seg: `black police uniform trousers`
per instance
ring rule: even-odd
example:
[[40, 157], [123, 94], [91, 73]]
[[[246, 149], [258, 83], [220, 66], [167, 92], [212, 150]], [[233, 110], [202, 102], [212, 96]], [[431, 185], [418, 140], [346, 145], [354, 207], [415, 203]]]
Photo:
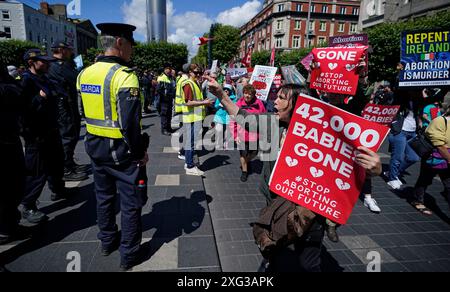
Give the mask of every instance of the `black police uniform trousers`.
[[2, 190], [0, 193], [0, 234], [6, 236], [12, 235], [15, 231], [20, 220], [20, 214], [18, 211], [18, 207], [23, 198], [25, 181], [25, 163], [22, 145], [19, 140], [16, 144], [0, 144], [0, 183]]
[[[81, 119], [78, 115], [68, 111], [59, 109], [64, 112], [59, 113], [60, 117], [58, 118], [58, 122], [59, 130], [64, 150], [64, 167], [70, 169], [75, 167], [74, 156], [76, 147], [80, 138], [81, 123]], [[71, 110], [75, 112], [75, 109]]]
[[32, 209], [36, 208], [36, 203], [41, 194], [46, 182], [48, 181], [50, 190], [55, 193], [62, 193], [66, 185], [63, 180], [64, 168], [64, 154], [60, 136], [57, 129], [50, 130], [46, 136], [39, 139], [33, 139], [33, 141], [25, 141], [25, 159], [26, 173], [25, 194], [21, 204], [27, 209]]
[[134, 262], [139, 251], [142, 238], [142, 222], [141, 217], [142, 209], [147, 202], [147, 188], [139, 189], [139, 181], [144, 180], [147, 185], [146, 171], [145, 167], [140, 169], [135, 163], [131, 163], [121, 166], [108, 166], [92, 161], [92, 165], [95, 185], [97, 202], [97, 218], [100, 231], [98, 237], [104, 248], [108, 248], [113, 247], [118, 240], [118, 227], [116, 223], [116, 217], [115, 204], [118, 192], [120, 199], [121, 221], [121, 232], [120, 249], [122, 264], [126, 264]]
[[161, 131], [165, 130], [171, 132], [172, 130], [171, 124], [172, 120], [173, 103], [173, 99], [172, 98], [168, 98], [160, 101], [161, 103]]

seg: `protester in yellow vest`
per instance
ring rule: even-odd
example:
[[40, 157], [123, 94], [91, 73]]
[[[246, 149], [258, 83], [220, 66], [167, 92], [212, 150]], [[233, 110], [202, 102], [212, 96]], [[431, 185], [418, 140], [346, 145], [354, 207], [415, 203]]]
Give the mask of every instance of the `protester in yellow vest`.
[[182, 107], [183, 117], [184, 138], [185, 160], [186, 164], [185, 167], [187, 175], [198, 176], [203, 176], [205, 173], [198, 169], [194, 162], [194, 152], [195, 144], [198, 139], [197, 137], [202, 133], [203, 123], [206, 113], [206, 107], [211, 106], [215, 103], [210, 100], [205, 100], [199, 85], [199, 79], [202, 75], [202, 71], [200, 67], [194, 63], [189, 66], [189, 79], [184, 82], [182, 95], [185, 103]]
[[[97, 63], [85, 69], [78, 77], [77, 88], [81, 98], [87, 129], [87, 133], [85, 141], [86, 150], [92, 161], [97, 203], [97, 218], [100, 231], [98, 237], [102, 243], [102, 256], [109, 256], [120, 244], [121, 260], [120, 269], [124, 271], [129, 270], [140, 261], [140, 247], [142, 236], [141, 211], [147, 200], [146, 187], [147, 182], [145, 166], [149, 160], [146, 152], [149, 137], [141, 134], [141, 112], [142, 106], [139, 96], [140, 91], [138, 78], [132, 69], [128, 67], [131, 57], [134, 43], [133, 32], [136, 28], [130, 25], [109, 23], [96, 25], [101, 31], [100, 41], [105, 51], [105, 55], [98, 58]], [[117, 193], [120, 195], [122, 218], [120, 234], [116, 223], [115, 204]]]

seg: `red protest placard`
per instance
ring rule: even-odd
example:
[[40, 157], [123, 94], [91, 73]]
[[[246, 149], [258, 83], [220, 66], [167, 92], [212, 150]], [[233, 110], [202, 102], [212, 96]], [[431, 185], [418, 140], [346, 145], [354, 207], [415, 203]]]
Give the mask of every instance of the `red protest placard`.
[[400, 106], [387, 106], [372, 104], [368, 104], [364, 110], [362, 116], [364, 119], [369, 121], [378, 123], [386, 126], [390, 126], [394, 120], [398, 113], [400, 109]]
[[350, 95], [355, 95], [357, 91], [359, 76], [357, 72], [357, 66], [369, 47], [365, 46], [361, 46], [359, 47], [342, 47], [316, 48], [313, 50], [314, 60], [317, 64], [317, 67], [312, 71], [310, 88], [332, 93]]
[[340, 224], [346, 224], [361, 192], [366, 176], [365, 170], [354, 162], [358, 147], [364, 146], [376, 152], [379, 148], [389, 133], [389, 129], [381, 125], [367, 121], [355, 115], [351, 114], [329, 104], [320, 101], [308, 96], [302, 95], [298, 101], [295, 113], [291, 121], [287, 136], [270, 181], [270, 190], [275, 193], [289, 200], [329, 219]]

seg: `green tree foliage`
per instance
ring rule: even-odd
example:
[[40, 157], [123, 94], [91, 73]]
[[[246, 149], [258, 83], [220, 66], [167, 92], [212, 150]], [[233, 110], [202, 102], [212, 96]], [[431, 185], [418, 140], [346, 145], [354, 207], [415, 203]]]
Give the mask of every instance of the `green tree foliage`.
[[271, 52], [269, 51], [260, 51], [258, 52], [254, 52], [252, 55], [251, 59], [252, 67], [254, 67], [257, 65], [268, 66], [270, 62]]
[[33, 48], [41, 48], [40, 46], [34, 43], [28, 41], [14, 40], [8, 40], [4, 41], [0, 41], [0, 56], [2, 63], [9, 65], [13, 65], [17, 66], [26, 65], [23, 57], [26, 51]]
[[[218, 60], [222, 64], [226, 64], [232, 60], [239, 53], [240, 39], [240, 33], [239, 29], [232, 26], [220, 24], [215, 24], [213, 31], [214, 37], [212, 55], [212, 60]], [[208, 45], [200, 46], [197, 56], [192, 60], [193, 63], [197, 63], [206, 66], [208, 61]], [[203, 36], [208, 37], [208, 33]]]
[[132, 61], [140, 70], [148, 70], [157, 71], [163, 68], [165, 64], [169, 63], [176, 69], [181, 70], [182, 66], [188, 61], [188, 50], [186, 45], [182, 44], [175, 44], [164, 42], [153, 42], [149, 44], [140, 43], [135, 47], [133, 56]]
[[401, 51], [401, 36], [403, 31], [411, 30], [434, 29], [442, 28], [447, 30], [450, 26], [450, 12], [444, 12], [431, 17], [426, 17], [408, 21], [407, 22], [389, 23], [385, 23], [366, 30], [374, 52], [370, 55], [369, 62], [369, 77], [371, 81], [394, 80], [396, 73], [396, 64], [400, 61]]
[[86, 54], [84, 55], [83, 56], [83, 62], [85, 67], [87, 67], [93, 64], [94, 64], [95, 60], [97, 56], [103, 53], [103, 49], [91, 48], [89, 49], [88, 49]]

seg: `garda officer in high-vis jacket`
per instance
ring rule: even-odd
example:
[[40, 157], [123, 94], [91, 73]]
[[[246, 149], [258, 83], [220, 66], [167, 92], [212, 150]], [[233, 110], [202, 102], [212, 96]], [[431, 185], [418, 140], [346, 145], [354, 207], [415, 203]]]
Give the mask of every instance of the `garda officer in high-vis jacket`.
[[[82, 109], [86, 121], [87, 133], [85, 141], [86, 150], [92, 161], [97, 200], [97, 218], [100, 231], [98, 236], [102, 243], [102, 255], [108, 256], [120, 245], [121, 261], [120, 270], [128, 270], [140, 262], [140, 247], [142, 236], [141, 211], [147, 200], [145, 167], [148, 162], [148, 134], [141, 135], [141, 104], [138, 78], [134, 71], [128, 67], [131, 57], [134, 43], [133, 32], [136, 28], [130, 25], [109, 23], [96, 25], [101, 32], [100, 41], [106, 54], [99, 58], [95, 64], [87, 68], [78, 75], [77, 88], [82, 100]], [[120, 196], [122, 217], [121, 225], [121, 238], [115, 218], [115, 197], [118, 192]]]

